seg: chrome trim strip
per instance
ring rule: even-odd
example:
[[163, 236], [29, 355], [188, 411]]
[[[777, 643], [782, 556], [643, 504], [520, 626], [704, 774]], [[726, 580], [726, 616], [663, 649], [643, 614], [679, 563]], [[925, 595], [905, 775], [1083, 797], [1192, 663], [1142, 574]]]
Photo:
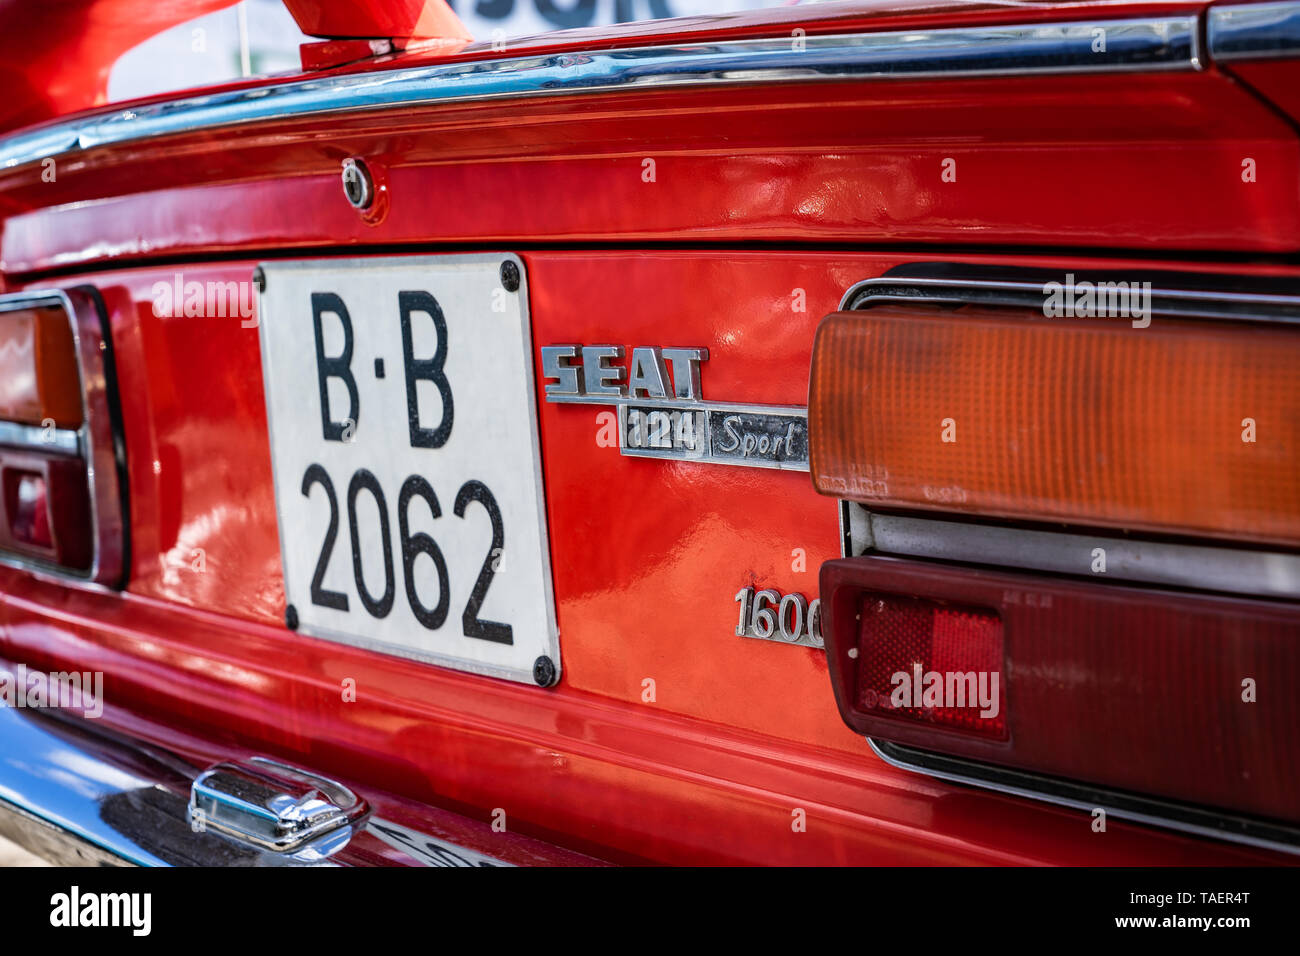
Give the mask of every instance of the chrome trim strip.
[[1300, 2], [1290, 0], [1285, 2], [1214, 7], [1209, 10], [1207, 28], [1208, 46], [1212, 58], [1223, 62], [1300, 56]]
[[58, 454], [75, 457], [80, 453], [81, 447], [79, 430], [54, 428], [48, 429], [38, 425], [29, 425], [6, 421], [0, 421], [0, 445], [27, 450]]
[[[1100, 581], [1119, 580], [1269, 598], [1300, 600], [1300, 554], [1137, 540], [1110, 536], [1049, 531], [930, 518], [881, 515], [858, 503], [841, 502], [841, 519], [844, 544], [856, 556], [867, 550], [887, 554], [1071, 575]], [[1092, 550], [1105, 548], [1107, 570], [1103, 576], [1091, 572]], [[856, 504], [867, 522], [857, 536], [851, 516]], [[868, 544], [868, 548], [859, 547], [858, 536]]]
[[1158, 799], [1086, 785], [1058, 778], [1049, 778], [995, 765], [938, 754], [868, 737], [867, 742], [878, 756], [891, 766], [939, 779], [1089, 812], [1100, 807], [1110, 817], [1291, 854], [1300, 854], [1300, 832], [1293, 828]]
[[112, 588], [121, 584], [124, 570], [125, 534], [121, 477], [119, 473], [117, 439], [114, 428], [113, 399], [109, 392], [111, 349], [106, 339], [98, 302], [84, 289], [27, 291], [0, 295], [0, 313], [36, 306], [54, 306], [63, 309], [71, 326], [80, 375], [83, 423], [76, 433], [78, 449], [86, 461], [94, 551], [90, 570], [79, 572], [21, 556], [0, 552], [0, 563], [33, 571], [46, 572], [74, 580], [86, 580]]
[[[860, 281], [850, 287], [841, 300], [838, 311], [855, 311], [886, 302], [900, 302], [1041, 308], [1045, 300], [1043, 284], [1035, 282], [950, 278], [918, 278], [885, 276]], [[1216, 319], [1300, 324], [1300, 296], [1226, 291], [1159, 288], [1153, 286], [1150, 293], [1152, 313], [1172, 317]], [[1121, 271], [1116, 271], [1116, 281], [1122, 281]]]
[[[1036, 75], [1058, 73], [1202, 69], [1196, 16], [1177, 16], [817, 36], [752, 39], [467, 61], [287, 82], [136, 106], [81, 119], [53, 123], [0, 140], [0, 168], [9, 168], [91, 148], [196, 130], [333, 113], [491, 99], [762, 82]], [[1092, 49], [1104, 36], [1104, 51]]]

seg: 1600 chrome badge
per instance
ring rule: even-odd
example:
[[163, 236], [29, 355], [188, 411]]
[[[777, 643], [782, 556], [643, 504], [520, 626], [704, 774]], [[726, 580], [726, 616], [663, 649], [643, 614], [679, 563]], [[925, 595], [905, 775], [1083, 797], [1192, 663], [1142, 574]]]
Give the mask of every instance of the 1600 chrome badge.
[[702, 400], [700, 366], [709, 356], [706, 348], [634, 347], [627, 366], [622, 365], [627, 350], [615, 345], [582, 346], [574, 344], [541, 348], [546, 400], [553, 403], [607, 404], [617, 406], [620, 453], [626, 455], [802, 471], [808, 471], [807, 409], [801, 407], [734, 404]]

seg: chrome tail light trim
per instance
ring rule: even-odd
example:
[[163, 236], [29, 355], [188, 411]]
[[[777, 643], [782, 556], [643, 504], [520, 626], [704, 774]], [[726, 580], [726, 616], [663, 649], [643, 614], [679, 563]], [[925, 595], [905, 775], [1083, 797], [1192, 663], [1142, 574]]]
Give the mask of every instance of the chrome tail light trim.
[[80, 429], [62, 429], [56, 428], [48, 430], [42, 427], [7, 421], [0, 421], [0, 446], [29, 450], [75, 457], [82, 453]]
[[841, 501], [840, 525], [844, 558], [872, 552], [1003, 568], [1011, 568], [1096, 579], [1090, 568], [1094, 548], [1104, 548], [1107, 556], [1106, 579], [1216, 592], [1300, 601], [1300, 554], [1125, 538], [1105, 533], [1067, 532], [967, 521], [959, 513], [941, 518], [877, 513], [857, 502]]
[[[861, 310], [885, 303], [996, 306], [1041, 309], [1045, 300], [1044, 281], [1064, 278], [1064, 272], [1034, 269], [1035, 278], [992, 279], [954, 274], [950, 277], [904, 275], [894, 271], [879, 277], [858, 282], [847, 291], [841, 301], [839, 311]], [[1151, 272], [1151, 314], [1168, 317], [1300, 324], [1300, 294], [1266, 293], [1244, 290], [1176, 288], [1166, 284], [1177, 279], [1168, 273]], [[1094, 277], [1097, 270], [1079, 269], [1079, 279]], [[919, 270], [940, 265], [933, 263], [922, 263], [908, 269]], [[1149, 274], [1129, 269], [1123, 274], [1144, 278]], [[1016, 270], [1027, 274], [1032, 270]]]
[[963, 758], [953, 757], [868, 737], [867, 742], [881, 759], [892, 766], [953, 782], [976, 786], [1014, 796], [1034, 799], [1087, 812], [1098, 809], [1115, 818], [1300, 856], [1300, 831], [1283, 825], [1238, 816], [1228, 813], [1026, 772]]
[[0, 433], [0, 443], [32, 448], [63, 455], [80, 453], [85, 458], [94, 550], [91, 568], [83, 573], [7, 553], [0, 553], [0, 563], [114, 588], [122, 586], [128, 561], [127, 537], [128, 513], [125, 448], [118, 404], [112, 347], [102, 303], [93, 288], [73, 288], [0, 294], [0, 313], [37, 306], [57, 306], [67, 314], [73, 334], [81, 386], [83, 421], [79, 430], [57, 430], [53, 447], [38, 434], [33, 436], [25, 426], [13, 426]]

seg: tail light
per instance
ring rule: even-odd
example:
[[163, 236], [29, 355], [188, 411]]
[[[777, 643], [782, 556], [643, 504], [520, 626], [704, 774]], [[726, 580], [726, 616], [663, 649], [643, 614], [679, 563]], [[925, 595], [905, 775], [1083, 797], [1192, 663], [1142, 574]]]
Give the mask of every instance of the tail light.
[[[1300, 820], [1300, 698], [1293, 692], [1300, 665], [1300, 616], [1286, 603], [1150, 590], [944, 566], [886, 557], [857, 557], [823, 564], [820, 585], [829, 668], [840, 712], [850, 727], [872, 738], [1006, 768], [1126, 792], [1214, 807], [1294, 827]], [[919, 671], [944, 677], [941, 699], [926, 707], [880, 707], [878, 689], [889, 672], [914, 676]], [[959, 708], [948, 696], [948, 675], [1000, 671], [998, 691]]]
[[[1292, 692], [1300, 675], [1300, 618], [1295, 560], [1300, 544], [1300, 328], [1300, 298], [1293, 291], [1252, 290], [1224, 277], [1154, 274], [1141, 315], [1093, 318], [1050, 317], [1043, 312], [1049, 276], [1028, 270], [1011, 275], [930, 263], [862, 282], [818, 328], [812, 359], [809, 404], [810, 471], [817, 491], [863, 505], [842, 505], [847, 558], [821, 568], [823, 631], [834, 692], [843, 720], [898, 765], [994, 788], [1218, 836], [1300, 851], [1300, 699]], [[1014, 564], [1019, 570], [988, 570], [956, 563]], [[1168, 542], [1166, 534], [1223, 541]], [[1134, 580], [1199, 590], [1157, 589]], [[1099, 297], [1101, 276], [1085, 282]]]
[[102, 584], [117, 585], [123, 574], [123, 528], [122, 469], [124, 461], [113, 393], [111, 348], [97, 300], [89, 290], [0, 295], [0, 562], [61, 571]]
[[1136, 329], [1127, 320], [1044, 318], [1026, 310], [969, 307], [956, 309], [882, 307], [829, 315], [818, 328], [812, 363], [809, 408], [811, 472], [817, 491], [885, 508], [941, 510], [981, 515], [1300, 545], [1300, 376], [1300, 333], [1291, 328], [1165, 318]]

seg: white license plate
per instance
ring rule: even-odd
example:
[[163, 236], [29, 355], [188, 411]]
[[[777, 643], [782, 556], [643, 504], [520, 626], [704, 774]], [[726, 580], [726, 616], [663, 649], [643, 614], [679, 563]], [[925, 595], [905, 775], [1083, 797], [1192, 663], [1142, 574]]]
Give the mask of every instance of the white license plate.
[[[533, 683], [558, 680], [560, 662], [544, 510], [526, 285], [522, 262], [510, 254], [262, 263], [265, 286], [259, 297], [259, 322], [288, 622], [304, 633], [468, 671]], [[501, 271], [506, 260], [518, 268], [519, 290], [504, 289]]]

